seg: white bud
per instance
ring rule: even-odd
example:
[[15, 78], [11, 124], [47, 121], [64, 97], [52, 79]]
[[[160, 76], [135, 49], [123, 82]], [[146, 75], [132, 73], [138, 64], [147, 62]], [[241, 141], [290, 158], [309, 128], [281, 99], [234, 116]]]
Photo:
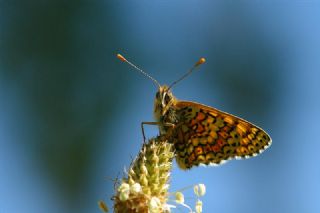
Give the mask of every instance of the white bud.
[[202, 201], [198, 200], [196, 203], [195, 210], [196, 208], [196, 213], [201, 213], [202, 211], [202, 205], [203, 205]]
[[184, 195], [180, 192], [176, 192], [175, 195], [175, 201], [180, 204], [184, 203]]
[[129, 184], [125, 183], [123, 183], [119, 186], [118, 190], [119, 194], [119, 199], [122, 201], [124, 201], [128, 199], [129, 197], [130, 192], [130, 188]]
[[195, 185], [194, 188], [194, 193], [199, 197], [204, 196], [204, 195], [206, 192], [206, 188], [204, 184], [197, 184], [199, 185]]
[[129, 191], [121, 191], [119, 194], [119, 198], [121, 201], [125, 201], [128, 200], [130, 192], [129, 194]]
[[140, 184], [138, 183], [134, 183], [131, 187], [130, 189], [132, 193], [136, 194], [142, 191], [140, 190], [142, 189]]
[[128, 183], [122, 183], [118, 188], [118, 190], [119, 192], [124, 191], [129, 191], [130, 187]]
[[161, 205], [161, 203], [159, 199], [160, 198], [154, 197], [153, 196], [149, 202], [148, 206], [149, 210], [150, 213], [158, 213], [160, 209]]

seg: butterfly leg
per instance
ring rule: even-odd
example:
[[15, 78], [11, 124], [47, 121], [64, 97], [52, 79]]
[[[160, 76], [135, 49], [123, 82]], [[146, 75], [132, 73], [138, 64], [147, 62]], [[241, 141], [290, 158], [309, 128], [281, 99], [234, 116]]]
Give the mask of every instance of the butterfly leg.
[[144, 131], [144, 125], [158, 125], [161, 123], [159, 122], [141, 122], [141, 128], [143, 137], [143, 141], [146, 142], [146, 139]]
[[146, 142], [146, 139], [144, 131], [144, 125], [154, 125], [161, 126], [159, 125], [168, 126], [174, 128], [175, 126], [174, 124], [170, 123], [153, 122], [152, 122], [141, 122], [141, 126], [143, 138], [144, 142]]

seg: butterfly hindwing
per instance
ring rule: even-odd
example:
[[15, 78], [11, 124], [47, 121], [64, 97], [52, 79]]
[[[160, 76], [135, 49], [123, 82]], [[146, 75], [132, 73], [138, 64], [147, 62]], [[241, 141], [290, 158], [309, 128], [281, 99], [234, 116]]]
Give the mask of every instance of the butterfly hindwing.
[[183, 169], [187, 169], [200, 164], [210, 165], [211, 164], [216, 165], [233, 158], [248, 158], [252, 156], [255, 156], [267, 148], [271, 143], [271, 138], [260, 128], [242, 119], [214, 108], [193, 102], [181, 101], [177, 101], [174, 107], [179, 121], [173, 133], [173, 141], [175, 145], [178, 165]]

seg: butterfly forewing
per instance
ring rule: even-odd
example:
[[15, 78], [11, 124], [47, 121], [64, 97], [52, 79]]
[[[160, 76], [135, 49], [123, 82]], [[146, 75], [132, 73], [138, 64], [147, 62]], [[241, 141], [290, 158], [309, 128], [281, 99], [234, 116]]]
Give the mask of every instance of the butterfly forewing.
[[267, 148], [271, 143], [271, 139], [268, 134], [258, 127], [242, 119], [214, 108], [193, 102], [182, 101], [178, 101], [173, 105], [179, 121], [174, 129], [172, 136], [176, 151], [176, 156], [178, 164], [181, 168], [186, 169], [202, 164], [208, 165], [213, 164], [220, 164], [227, 160], [235, 158], [248, 158], [257, 155]]

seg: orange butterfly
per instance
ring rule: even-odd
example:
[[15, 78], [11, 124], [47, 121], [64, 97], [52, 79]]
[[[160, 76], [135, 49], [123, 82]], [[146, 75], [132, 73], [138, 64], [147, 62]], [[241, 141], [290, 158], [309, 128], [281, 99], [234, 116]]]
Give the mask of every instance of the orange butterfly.
[[164, 137], [175, 145], [176, 160], [180, 168], [185, 169], [189, 169], [193, 166], [204, 165], [217, 165], [231, 159], [236, 159], [247, 158], [258, 155], [271, 145], [271, 138], [265, 131], [253, 124], [245, 120], [214, 108], [193, 102], [179, 100], [174, 97], [170, 89], [174, 85], [190, 74], [196, 67], [205, 62], [203, 57], [195, 64], [193, 68], [178, 80], [169, 86], [162, 86], [153, 78], [127, 60], [119, 54], [116, 56], [121, 60], [128, 63], [137, 69], [156, 83], [159, 88], [154, 103], [154, 116], [157, 122], [142, 122], [142, 129], [144, 124], [158, 125], [160, 130], [160, 136]]

